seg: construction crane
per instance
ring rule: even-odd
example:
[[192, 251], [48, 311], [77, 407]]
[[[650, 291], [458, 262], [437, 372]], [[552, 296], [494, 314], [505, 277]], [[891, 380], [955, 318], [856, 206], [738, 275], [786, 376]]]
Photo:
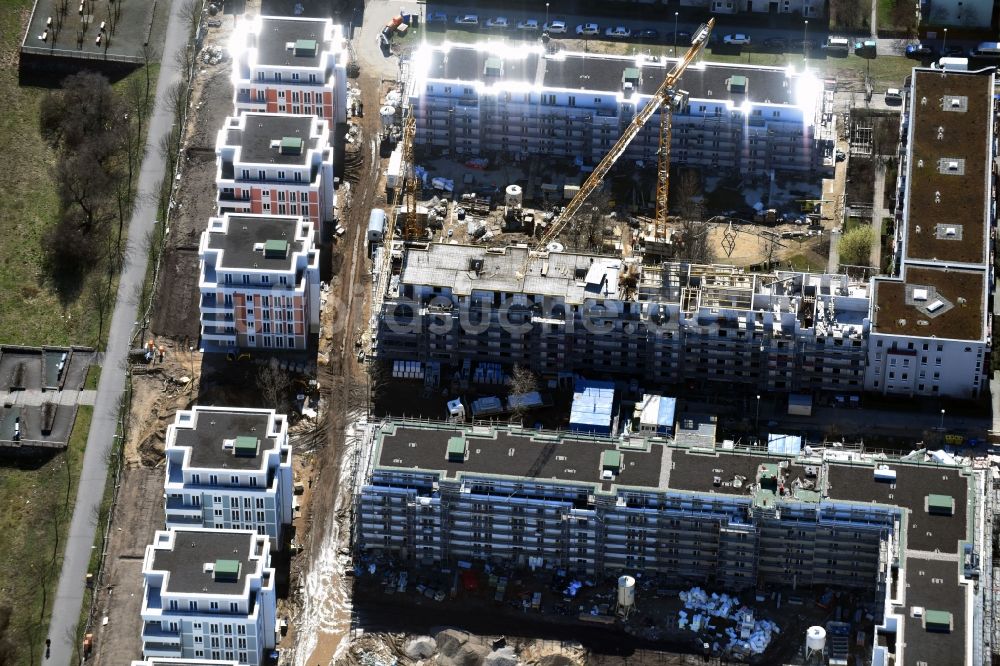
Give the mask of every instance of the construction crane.
[[[589, 196], [600, 187], [605, 177], [655, 112], [665, 106], [669, 111], [671, 95], [676, 84], [686, 69], [702, 50], [708, 39], [715, 22], [714, 18], [700, 28], [693, 37], [691, 47], [669, 72], [659, 88], [632, 121], [608, 153], [594, 169], [570, 202], [542, 235], [535, 249], [540, 253], [555, 238], [578, 211]], [[661, 114], [657, 199], [657, 214], [666, 217], [667, 207], [669, 167], [670, 113]], [[527, 262], [521, 272], [522, 277], [527, 271]], [[525, 262], [530, 260], [530, 252]]]
[[403, 180], [402, 187], [404, 191], [405, 208], [406, 208], [404, 224], [404, 240], [408, 241], [421, 240], [425, 239], [423, 223], [418, 219], [416, 207], [417, 191], [418, 184], [415, 169], [414, 152], [415, 120], [412, 114], [404, 120], [402, 137], [403, 147]]

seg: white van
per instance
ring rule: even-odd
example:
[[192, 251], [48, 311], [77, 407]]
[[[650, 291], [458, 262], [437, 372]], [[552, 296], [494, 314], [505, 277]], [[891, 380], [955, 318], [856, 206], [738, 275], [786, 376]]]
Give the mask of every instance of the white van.
[[846, 55], [850, 52], [850, 40], [847, 38], [829, 36], [826, 41], [823, 48], [831, 52]]

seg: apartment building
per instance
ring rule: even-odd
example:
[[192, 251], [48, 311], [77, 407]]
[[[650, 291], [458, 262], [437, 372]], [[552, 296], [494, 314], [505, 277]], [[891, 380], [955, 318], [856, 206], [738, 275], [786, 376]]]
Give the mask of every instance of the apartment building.
[[944, 395], [974, 399], [985, 391], [992, 325], [989, 305], [993, 282], [990, 272], [993, 261], [991, 234], [995, 220], [992, 166], [994, 155], [994, 69], [966, 72], [914, 68], [903, 122], [895, 255], [898, 277], [874, 279], [866, 389], [886, 394], [909, 395]]
[[346, 68], [348, 54], [342, 26], [333, 24], [330, 19], [263, 16], [240, 22], [243, 31], [235, 41], [238, 45], [233, 60], [234, 104], [237, 114], [252, 112], [308, 114], [327, 119], [333, 124], [346, 122]]
[[936, 26], [959, 26], [963, 28], [976, 28], [987, 29], [991, 28], [995, 4], [994, 0], [927, 0], [920, 3], [921, 24]]
[[860, 392], [863, 388], [869, 305], [868, 286], [843, 276], [780, 271], [756, 275], [733, 267], [669, 263], [653, 267], [580, 253], [560, 252], [529, 256], [525, 247], [491, 249], [475, 246], [435, 244], [407, 249], [398, 279], [382, 306], [375, 351], [379, 359], [410, 360], [459, 366], [466, 362], [491, 362], [526, 366], [541, 374], [568, 372], [637, 376], [659, 383], [720, 382], [752, 390]]
[[202, 343], [206, 350], [221, 351], [246, 348], [305, 349], [311, 336], [319, 332], [319, 249], [315, 246], [312, 222], [299, 217], [227, 214], [212, 219], [200, 238], [199, 253], [200, 322]]
[[213, 659], [176, 659], [169, 657], [165, 657], [161, 659], [149, 659], [141, 661], [133, 661], [131, 666], [171, 666], [174, 664], [187, 664], [187, 666], [239, 666], [239, 662], [235, 661], [216, 661]]
[[143, 657], [147, 659], [174, 658], [236, 661], [240, 664], [258, 666], [267, 650], [275, 647], [276, 605], [273, 570], [270, 565], [269, 537], [250, 531], [228, 531], [200, 528], [157, 531], [152, 544], [147, 547], [143, 561], [142, 644]]
[[825, 17], [825, 3], [817, 0], [681, 0], [682, 6], [703, 7], [716, 14], [756, 13], [779, 14], [794, 14], [806, 18], [804, 19]]
[[[695, 448], [671, 445], [659, 438], [608, 439], [498, 427], [487, 428], [398, 422], [385, 424], [376, 435], [371, 463], [358, 494], [357, 546], [364, 551], [391, 554], [420, 567], [440, 566], [460, 560], [482, 563], [532, 564], [590, 575], [643, 572], [662, 574], [681, 584], [705, 584], [729, 591], [757, 588], [834, 589], [872, 595], [880, 607], [881, 632], [897, 634], [895, 642], [877, 641], [884, 657], [894, 645], [896, 664], [952, 663], [928, 659], [927, 654], [972, 654], [973, 578], [979, 575], [976, 558], [983, 548], [980, 524], [982, 473], [968, 466], [931, 465], [916, 454], [906, 459], [871, 458], [841, 450], [811, 450], [797, 457], [715, 447], [714, 441]], [[934, 635], [908, 612], [916, 597], [952, 618], [951, 631]]]
[[173, 422], [167, 427], [165, 449], [166, 466], [165, 497], [166, 529], [182, 529], [191, 526], [231, 530], [251, 530], [268, 536], [272, 547], [280, 549], [283, 543], [283, 528], [292, 522], [293, 480], [287, 418], [270, 409], [195, 406], [191, 409], [178, 411]]
[[[543, 48], [523, 45], [513, 49], [491, 43], [469, 44], [421, 45], [411, 60], [407, 100], [417, 125], [416, 145], [460, 155], [502, 154], [511, 159], [528, 159], [537, 153], [597, 165], [659, 87], [675, 61], [667, 58], [566, 52], [548, 53]], [[684, 73], [674, 98], [671, 163], [711, 169], [713, 174], [768, 179], [776, 172], [818, 177], [832, 166], [834, 115], [824, 112], [824, 86], [812, 76], [781, 68], [697, 62]], [[659, 146], [659, 112], [650, 119], [622, 157], [622, 163], [642, 160], [655, 165]]]
[[326, 120], [314, 116], [264, 113], [247, 113], [227, 119], [218, 134], [216, 145], [217, 168], [216, 175], [218, 213], [247, 213], [284, 216], [301, 216], [310, 220], [317, 233], [327, 234], [327, 224], [334, 220], [335, 196], [333, 177], [333, 151], [330, 145], [329, 126]]

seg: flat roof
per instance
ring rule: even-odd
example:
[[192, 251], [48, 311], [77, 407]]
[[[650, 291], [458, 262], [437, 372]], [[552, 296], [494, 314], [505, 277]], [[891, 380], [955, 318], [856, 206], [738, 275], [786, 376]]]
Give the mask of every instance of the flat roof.
[[[257, 114], [244, 114], [245, 121], [242, 128], [227, 126], [226, 146], [240, 146], [240, 163], [288, 165], [304, 166], [308, 165], [308, 151], [321, 149], [319, 138], [312, 136], [314, 124], [317, 118], [311, 115]], [[282, 145], [287, 139], [300, 138], [302, 142], [301, 151], [282, 152]]]
[[874, 302], [877, 309], [872, 324], [873, 332], [878, 333], [965, 340], [982, 340], [985, 334], [985, 306], [983, 302], [986, 276], [982, 271], [908, 265], [904, 270], [905, 280], [876, 278], [874, 282]]
[[[295, 255], [304, 251], [305, 242], [296, 238], [297, 226], [305, 223], [295, 217], [257, 216], [246, 216], [229, 214], [227, 231], [208, 231], [209, 240], [207, 248], [222, 251], [222, 257], [218, 268], [249, 269], [272, 271], [293, 271], [295, 264]], [[255, 245], [264, 244], [266, 248], [268, 241], [283, 241], [288, 243], [288, 251], [284, 256], [255, 249]]]
[[[490, 434], [475, 435], [458, 428], [424, 428], [397, 426], [394, 431], [383, 429], [378, 450], [378, 466], [403, 469], [410, 468], [441, 471], [444, 478], [457, 478], [463, 473], [511, 476], [595, 484], [604, 484], [605, 490], [610, 490], [611, 483], [602, 480], [602, 459], [605, 451], [616, 451], [613, 441], [569, 435], [553, 438], [539, 438], [532, 435], [520, 435], [501, 430]], [[666, 483], [670, 468], [670, 453], [662, 443], [652, 443], [647, 450], [622, 450], [621, 472], [613, 480], [614, 485], [656, 489]], [[468, 450], [465, 461], [450, 462], [447, 455], [450, 439], [465, 435]]]
[[[988, 256], [986, 223], [989, 206], [987, 180], [991, 159], [992, 98], [993, 84], [992, 70], [980, 73], [915, 68], [910, 101], [912, 107], [906, 201], [907, 221], [905, 259], [985, 264]], [[946, 228], [953, 228], [953, 233], [946, 233]]]
[[[321, 63], [323, 52], [331, 50], [331, 43], [323, 38], [328, 21], [324, 19], [269, 17], [262, 17], [260, 30], [257, 39], [257, 64], [268, 66], [287, 66], [318, 67]], [[301, 40], [315, 40], [319, 47], [311, 54], [287, 47], [288, 44], [293, 44]]]
[[[490, 77], [489, 81], [537, 84], [547, 88], [574, 89], [611, 93], [620, 93], [626, 68], [640, 71], [639, 93], [651, 96], [659, 87], [677, 59], [611, 55], [598, 53], [562, 52], [555, 57], [545, 56], [536, 51], [525, 49], [517, 53], [490, 50], [485, 44], [475, 45], [449, 44], [448, 49], [430, 46], [426, 76], [430, 79], [469, 81], [484, 81], [487, 61], [502, 60], [502, 76]], [[794, 79], [785, 68], [739, 65], [705, 62], [703, 67], [688, 67], [677, 87], [688, 92], [692, 98], [723, 99], [796, 105]], [[730, 93], [726, 82], [733, 77], [746, 88], [743, 92]]]
[[[620, 259], [568, 252], [553, 252], [544, 257], [532, 257], [525, 268], [525, 258], [529, 250], [521, 247], [507, 247], [493, 251], [477, 246], [432, 243], [425, 248], [410, 247], [404, 256], [400, 279], [401, 284], [445, 287], [457, 295], [469, 295], [474, 291], [521, 293], [562, 297], [569, 303], [580, 303], [589, 298], [598, 299], [618, 297], [618, 276], [622, 263]], [[517, 274], [524, 272], [523, 281]]]
[[[191, 452], [188, 466], [192, 468], [213, 469], [253, 470], [261, 469], [265, 455], [278, 448], [278, 436], [267, 437], [270, 413], [243, 410], [225, 411], [195, 409], [195, 426], [191, 428], [182, 425], [175, 427], [175, 446], [189, 448]], [[236, 441], [243, 437], [250, 437], [259, 441], [254, 455], [235, 455]], [[228, 440], [229, 447], [222, 446]]]
[[[905, 593], [906, 605], [899, 610], [904, 613], [902, 642], [903, 646], [901, 665], [908, 666], [963, 663], [966, 650], [966, 601], [967, 587], [959, 583], [960, 563], [955, 561], [908, 558], [906, 562], [906, 579], [908, 583]], [[953, 628], [947, 633], [927, 629], [924, 625], [924, 618], [913, 617], [913, 607], [922, 607], [926, 610], [945, 611], [951, 614]]]
[[[257, 572], [257, 565], [251, 565], [251, 558], [254, 554], [256, 533], [219, 530], [191, 531], [176, 530], [172, 549], [154, 548], [153, 569], [170, 573], [161, 593], [193, 593], [237, 595], [242, 596], [249, 576]], [[206, 564], [214, 564], [220, 560], [236, 561], [241, 575], [229, 578], [215, 578], [213, 571], [206, 571]]]
[[[901, 506], [911, 510], [906, 527], [906, 550], [948, 553], [960, 553], [959, 542], [967, 538], [967, 524], [969, 485], [968, 478], [956, 467], [903, 465], [889, 464], [897, 473], [896, 482], [875, 481], [873, 467], [867, 466], [831, 465], [828, 470], [828, 484], [831, 497], [863, 503], [876, 503]], [[954, 515], [936, 515], [927, 512], [925, 501], [929, 493], [947, 494], [955, 499]]]

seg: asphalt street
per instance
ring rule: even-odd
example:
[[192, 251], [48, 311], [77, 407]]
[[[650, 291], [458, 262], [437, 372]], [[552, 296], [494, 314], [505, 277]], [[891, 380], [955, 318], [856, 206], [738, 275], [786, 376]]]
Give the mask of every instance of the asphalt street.
[[179, 0], [160, 0], [169, 3], [170, 11], [156, 90], [156, 106], [149, 123], [145, 157], [139, 175], [138, 194], [129, 225], [127, 259], [121, 277], [107, 344], [103, 369], [97, 391], [94, 414], [85, 452], [80, 482], [50, 624], [51, 653], [45, 664], [69, 665], [75, 661], [76, 646], [76, 630], [84, 594], [85, 580], [97, 526], [93, 518], [101, 503], [107, 479], [107, 455], [115, 436], [119, 402], [125, 386], [125, 365], [139, 306], [136, 296], [145, 277], [148, 263], [147, 240], [156, 222], [158, 194], [164, 175], [165, 161], [159, 148], [161, 138], [170, 131], [175, 119], [166, 91], [182, 77], [177, 64], [176, 53], [185, 48], [188, 40], [187, 26], [181, 15], [184, 3]]

